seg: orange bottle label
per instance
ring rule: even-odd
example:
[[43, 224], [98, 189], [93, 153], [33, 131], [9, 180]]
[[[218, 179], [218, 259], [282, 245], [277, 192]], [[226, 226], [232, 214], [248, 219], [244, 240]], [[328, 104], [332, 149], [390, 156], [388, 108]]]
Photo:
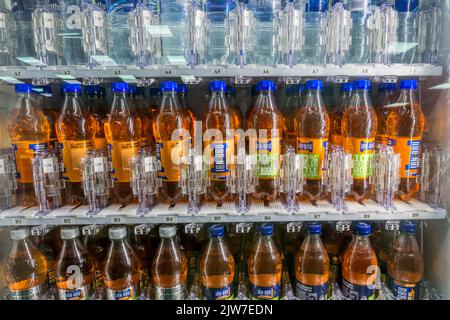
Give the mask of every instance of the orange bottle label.
[[399, 169], [400, 178], [412, 178], [417, 176], [418, 170], [420, 166], [420, 162], [421, 142], [422, 138], [421, 135], [420, 136], [408, 138], [404, 137], [390, 137], [388, 140], [388, 145], [393, 147], [394, 152], [400, 154], [400, 171]]
[[388, 143], [388, 135], [386, 134], [377, 134], [376, 139], [376, 143], [378, 144], [387, 145]]
[[27, 140], [25, 141], [18, 141], [14, 144], [12, 146], [15, 153], [15, 159], [17, 171], [17, 182], [22, 183], [32, 183], [33, 181], [32, 159], [34, 158], [36, 151], [40, 151], [45, 150], [48, 146], [47, 141], [39, 141]]
[[214, 181], [218, 181], [223, 180], [230, 176], [232, 167], [231, 161], [234, 154], [234, 139], [225, 140], [205, 141], [205, 147], [204, 154], [210, 157], [209, 161], [209, 168], [208, 174]]
[[352, 172], [353, 179], [366, 179], [372, 176], [372, 167], [371, 163], [374, 152], [375, 140], [374, 138], [357, 138], [345, 137], [343, 140], [343, 146], [346, 153], [352, 154], [353, 165]]
[[161, 167], [160, 171], [158, 172], [158, 176], [162, 179], [166, 181], [173, 182], [179, 181], [180, 175], [180, 171], [179, 164], [181, 164], [181, 160], [185, 153], [185, 143], [180, 140], [175, 141], [170, 140], [166, 141], [156, 141], [156, 151], [157, 159], [160, 161]]
[[88, 151], [93, 149], [94, 145], [93, 141], [89, 140], [75, 140], [77, 141], [70, 140], [62, 141], [62, 150], [64, 166], [64, 177], [70, 182], [81, 182], [81, 174], [82, 176], [81, 167], [81, 158], [85, 157]]
[[332, 134], [331, 137], [331, 144], [334, 145], [342, 146], [343, 144], [343, 139], [342, 135], [340, 135]]
[[[257, 157], [256, 170], [256, 175], [258, 179], [272, 179], [278, 177], [279, 173], [280, 165], [280, 138], [273, 138], [269, 139], [256, 139], [256, 153]], [[255, 143], [255, 139], [253, 139], [253, 144]]]
[[112, 143], [108, 145], [108, 151], [109, 157], [112, 162], [112, 174], [115, 181], [122, 182], [129, 182], [131, 178], [131, 158], [136, 156], [140, 147], [140, 141], [138, 140], [136, 141], [128, 141], [124, 142], [118, 141], [112, 141]]
[[107, 143], [106, 138], [102, 137], [104, 138], [94, 138], [94, 146], [96, 150], [101, 149], [106, 151], [107, 149]]
[[325, 164], [325, 160], [327, 156], [328, 150], [328, 139], [318, 138], [313, 138], [301, 137], [297, 139], [297, 153], [302, 155], [303, 159], [304, 167], [304, 176], [306, 179], [315, 180], [321, 179], [324, 170]]

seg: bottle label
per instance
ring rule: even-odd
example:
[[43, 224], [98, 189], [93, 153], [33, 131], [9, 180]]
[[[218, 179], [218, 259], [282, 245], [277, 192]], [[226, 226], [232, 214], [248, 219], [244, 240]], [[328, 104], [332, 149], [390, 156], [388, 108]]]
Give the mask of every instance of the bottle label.
[[328, 298], [328, 290], [329, 286], [328, 282], [321, 285], [307, 285], [303, 284], [298, 281], [296, 283], [296, 297], [301, 300], [327, 300]]
[[297, 152], [302, 155], [303, 159], [304, 167], [304, 176], [306, 179], [315, 180], [321, 179], [324, 169], [324, 162], [327, 156], [328, 150], [328, 139], [316, 138], [307, 138], [303, 137], [297, 139]]
[[270, 139], [257, 139], [256, 144], [257, 161], [256, 168], [256, 174], [257, 178], [262, 179], [272, 179], [278, 177], [279, 173], [280, 165], [279, 161], [280, 153], [280, 138], [272, 138]]
[[340, 135], [332, 134], [331, 137], [331, 144], [334, 145], [342, 146], [343, 142], [343, 138], [342, 135]]
[[107, 300], [134, 300], [137, 298], [136, 295], [136, 291], [133, 286], [130, 287], [123, 290], [114, 290], [107, 288], [106, 291], [107, 296]]
[[46, 142], [42, 141], [19, 141], [12, 145], [13, 149], [15, 153], [15, 159], [17, 171], [17, 182], [22, 183], [32, 183], [33, 181], [32, 159], [34, 158], [35, 152], [45, 150], [48, 146]]
[[421, 142], [422, 136], [409, 138], [399, 137], [390, 137], [388, 141], [388, 145], [393, 147], [394, 152], [400, 154], [400, 178], [412, 178], [417, 176], [418, 170], [420, 166], [420, 160]]
[[140, 147], [140, 141], [128, 141], [126, 142], [112, 141], [112, 143], [108, 145], [108, 154], [112, 162], [112, 174], [115, 180], [119, 182], [130, 182], [131, 176], [131, 158], [136, 156]]
[[392, 292], [395, 298], [401, 300], [414, 300], [419, 296], [418, 292], [420, 287], [419, 285], [415, 283], [411, 284], [412, 283], [406, 283], [392, 279], [391, 277], [388, 277], [388, 285]]
[[10, 293], [9, 298], [12, 300], [38, 300], [42, 295], [44, 291], [42, 285], [40, 285], [35, 287], [24, 290], [17, 291], [13, 290], [10, 290]]
[[345, 152], [352, 154], [353, 165], [352, 172], [353, 179], [366, 179], [372, 176], [372, 168], [371, 163], [374, 151], [375, 142], [373, 138], [343, 138], [343, 144]]
[[222, 288], [205, 288], [205, 290], [204, 295], [206, 300], [232, 300], [234, 297], [234, 293], [233, 286], [231, 283], [230, 285]]
[[81, 158], [85, 157], [88, 151], [93, 149], [94, 145], [92, 141], [88, 140], [82, 140], [76, 141], [66, 140], [62, 142], [62, 149], [64, 166], [65, 170], [64, 177], [70, 182], [81, 182], [81, 174], [82, 176], [81, 167]]
[[353, 284], [349, 282], [344, 279], [342, 279], [342, 291], [345, 297], [349, 298], [351, 300], [374, 300], [374, 289], [375, 285], [374, 284], [364, 285], [359, 285]]
[[156, 154], [157, 158], [160, 162], [161, 166], [160, 170], [158, 173], [159, 178], [166, 181], [175, 182], [179, 181], [180, 175], [180, 171], [179, 166], [174, 163], [174, 160], [181, 163], [181, 159], [184, 154], [184, 145], [183, 141], [157, 141], [156, 146]]
[[205, 155], [210, 155], [209, 166], [210, 166], [209, 175], [214, 181], [227, 179], [231, 174], [231, 167], [232, 155], [234, 155], [234, 142], [233, 138], [228, 140], [220, 141], [213, 141], [215, 142], [207, 141], [205, 143]]
[[176, 286], [170, 287], [165, 287], [155, 286], [156, 300], [184, 300], [185, 298], [185, 289], [184, 284], [181, 284]]
[[268, 287], [264, 287], [256, 286], [252, 284], [250, 284], [250, 285], [252, 300], [279, 300], [280, 290], [280, 284], [275, 284], [274, 286]]
[[388, 136], [385, 134], [377, 134], [376, 139], [376, 143], [378, 144], [387, 145], [388, 143]]
[[88, 300], [89, 298], [89, 286], [87, 285], [80, 288], [68, 290], [58, 288], [58, 294], [59, 300]]
[[107, 150], [107, 143], [106, 138], [103, 137], [97, 138], [98, 137], [94, 138], [94, 146], [96, 150], [100, 149], [101, 150]]

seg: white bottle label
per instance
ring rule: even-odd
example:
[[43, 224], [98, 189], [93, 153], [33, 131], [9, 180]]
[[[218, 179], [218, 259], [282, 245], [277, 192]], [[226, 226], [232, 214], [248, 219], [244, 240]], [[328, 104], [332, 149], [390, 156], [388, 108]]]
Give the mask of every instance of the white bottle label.
[[44, 174], [54, 173], [54, 169], [53, 160], [52, 158], [44, 158], [43, 161], [43, 170]]
[[135, 300], [136, 298], [136, 291], [133, 286], [132, 286], [122, 290], [114, 290], [107, 288], [106, 291], [107, 296], [107, 300]]
[[155, 286], [156, 298], [156, 300], [181, 300], [185, 299], [185, 289], [184, 284], [181, 284], [176, 286], [170, 287], [163, 287]]
[[88, 300], [89, 296], [89, 286], [87, 285], [80, 288], [68, 290], [62, 289], [58, 289], [58, 294], [59, 300]]

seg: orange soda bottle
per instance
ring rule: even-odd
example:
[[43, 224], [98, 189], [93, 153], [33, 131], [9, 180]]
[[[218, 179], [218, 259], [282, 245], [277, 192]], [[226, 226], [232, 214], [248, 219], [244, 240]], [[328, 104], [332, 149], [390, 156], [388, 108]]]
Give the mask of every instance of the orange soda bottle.
[[211, 181], [209, 188], [209, 193], [215, 201], [221, 203], [230, 197], [231, 189], [228, 181], [233, 167], [232, 160], [235, 154], [235, 146], [234, 129], [236, 129], [235, 118], [233, 113], [229, 106], [225, 96], [226, 84], [223, 80], [210, 81], [210, 89], [211, 95], [208, 108], [203, 118], [204, 140], [204, 155], [209, 157], [209, 164], [210, 168], [208, 174]]
[[13, 242], [12, 249], [6, 261], [4, 270], [6, 282], [9, 289], [9, 298], [12, 300], [37, 300], [43, 297], [47, 288], [47, 264], [44, 256], [34, 245], [30, 239], [30, 228], [18, 228], [10, 230], [10, 237]]
[[[378, 256], [381, 274], [381, 280], [387, 284], [387, 265], [390, 255], [392, 251], [392, 247], [396, 240], [400, 234], [398, 226], [396, 227], [389, 222], [386, 222], [384, 230], [382, 231], [379, 251], [378, 252]], [[388, 228], [388, 227], [389, 225], [392, 225]]]
[[56, 126], [56, 130], [59, 142], [62, 146], [62, 150], [64, 166], [64, 177], [66, 181], [67, 200], [69, 205], [77, 205], [85, 201], [81, 180], [82, 173], [81, 168], [81, 159], [87, 155], [87, 152], [94, 149], [94, 140], [96, 129], [95, 121], [93, 117], [85, 112], [80, 100], [81, 84], [63, 83], [63, 91], [65, 96], [62, 110], [58, 118]]
[[421, 106], [416, 96], [416, 92], [418, 84], [416, 80], [402, 80], [400, 83], [400, 93], [396, 103], [397, 107], [389, 114], [387, 122], [388, 124], [388, 145], [392, 146], [395, 153], [400, 153], [400, 167], [399, 171], [400, 179], [400, 183], [398, 189], [398, 195], [401, 200], [406, 201], [411, 200], [419, 190], [419, 184], [417, 180], [418, 171], [420, 167], [420, 158], [422, 139], [425, 123], [425, 118], [421, 109]]
[[37, 204], [33, 185], [33, 178], [32, 161], [36, 151], [45, 150], [48, 146], [51, 130], [49, 120], [44, 114], [40, 106], [36, 105], [36, 100], [32, 100], [32, 92], [33, 86], [30, 84], [18, 84], [14, 87], [17, 94], [16, 103], [9, 116], [8, 128], [9, 134], [15, 154], [17, 173], [18, 192], [20, 193], [20, 202], [22, 206], [29, 206]]
[[330, 123], [330, 119], [328, 113], [321, 96], [321, 91], [323, 87], [323, 82], [319, 80], [311, 80], [306, 83], [307, 93], [303, 105], [298, 112], [295, 121], [295, 128], [297, 136], [297, 153], [301, 154], [303, 158], [305, 183], [303, 191], [309, 197], [310, 201], [315, 202], [320, 199], [322, 192], [322, 179], [324, 167], [328, 151], [328, 142]]
[[108, 112], [105, 99], [104, 101], [105, 92], [104, 88], [97, 85], [88, 85], [84, 87], [85, 95], [85, 101], [86, 109], [87, 113], [91, 115], [94, 119], [95, 123], [95, 128], [94, 145], [95, 149], [99, 149], [107, 151], [107, 143], [105, 135], [104, 126], [105, 119]]
[[129, 85], [130, 94], [130, 98], [133, 103], [135, 111], [141, 120], [142, 131], [141, 146], [142, 147], [152, 146], [154, 144], [153, 125], [153, 113], [145, 99], [145, 91], [144, 87], [138, 87], [133, 85]]
[[263, 80], [258, 83], [260, 91], [254, 106], [247, 120], [247, 129], [254, 129], [256, 136], [250, 137], [250, 153], [256, 152], [257, 159], [256, 168], [257, 183], [256, 190], [253, 196], [256, 199], [270, 201], [275, 200], [279, 195], [279, 188], [277, 180], [280, 170], [280, 165], [281, 143], [285, 128], [284, 118], [281, 112], [277, 107], [274, 95], [276, 90], [276, 86], [274, 82], [269, 80]]
[[256, 241], [253, 243], [248, 260], [248, 274], [250, 283], [251, 295], [252, 300], [279, 300], [280, 296], [280, 290], [282, 270], [282, 258], [273, 238], [273, 225], [266, 223], [258, 226]]
[[230, 251], [224, 238], [225, 234], [225, 230], [223, 225], [212, 225], [208, 227], [208, 232], [210, 240], [203, 251], [200, 261], [200, 276], [201, 282], [204, 288], [204, 295], [206, 300], [232, 300], [234, 296], [234, 288], [233, 284], [235, 272], [235, 265], [233, 256]]
[[376, 143], [381, 144], [388, 145], [388, 125], [387, 120], [390, 112], [396, 108], [391, 105], [396, 102], [397, 96], [397, 83], [379, 83], [378, 90], [379, 94], [375, 104], [375, 109], [377, 116], [377, 128]]
[[295, 262], [296, 288], [296, 297], [302, 300], [325, 300], [329, 297], [328, 293], [330, 273], [330, 262], [326, 251], [320, 239], [321, 231], [321, 225], [317, 223], [308, 223], [308, 233], [297, 253]]
[[350, 102], [353, 89], [353, 83], [343, 83], [340, 88], [341, 94], [339, 101], [337, 105], [333, 110], [331, 114], [331, 127], [330, 131], [331, 141], [331, 147], [336, 146], [343, 146], [342, 129], [342, 118], [345, 110]]
[[55, 265], [56, 267], [57, 258], [59, 250], [55, 245], [58, 241], [52, 237], [52, 233], [57, 229], [47, 226], [38, 226], [32, 228], [31, 231], [33, 243], [36, 247], [44, 256], [46, 260], [47, 264], [47, 283], [50, 288], [54, 288], [56, 284]]
[[63, 242], [62, 248], [59, 254], [56, 265], [56, 283], [59, 300], [88, 300], [92, 296], [94, 287], [94, 266], [88, 252], [84, 247], [79, 238], [80, 233], [78, 227], [61, 228], [61, 238]]
[[242, 128], [243, 122], [243, 118], [242, 113], [237, 104], [236, 99], [236, 87], [231, 86], [227, 86], [227, 92], [226, 97], [231, 110], [232, 110], [234, 116], [236, 129], [237, 128]]
[[283, 153], [287, 153], [290, 148], [295, 151], [296, 149], [296, 138], [297, 138], [295, 129], [296, 119], [295, 115], [296, 115], [301, 104], [301, 99], [302, 93], [304, 88], [303, 85], [296, 85], [292, 86], [287, 86], [285, 91], [286, 93], [286, 98], [284, 102], [281, 110], [285, 118], [286, 128], [283, 139]]
[[133, 194], [130, 183], [131, 177], [131, 158], [137, 155], [141, 145], [142, 133], [142, 128], [141, 119], [134, 109], [131, 101], [126, 95], [129, 90], [128, 84], [124, 82], [116, 82], [111, 85], [114, 96], [110, 112], [107, 116], [105, 123], [105, 133], [108, 145], [108, 156], [112, 164], [112, 175], [114, 179], [114, 192], [116, 197], [121, 205], [127, 205], [133, 201]]
[[185, 299], [186, 293], [186, 283], [188, 270], [187, 265], [187, 260], [185, 254], [181, 251], [176, 239], [176, 227], [173, 225], [162, 225], [159, 229], [159, 234], [161, 241], [154, 258], [152, 265], [152, 272], [153, 282], [155, 286], [156, 294], [156, 300], [181, 300]]
[[108, 247], [103, 245], [100, 240], [101, 230], [100, 226], [94, 225], [83, 226], [83, 245], [86, 249], [91, 257], [94, 268], [94, 275], [93, 284], [94, 290], [104, 287], [104, 264], [107, 252]]
[[177, 86], [178, 96], [182, 112], [184, 113], [188, 123], [189, 130], [191, 134], [191, 137], [194, 137], [194, 131], [196, 118], [191, 108], [188, 106], [186, 97], [188, 90], [187, 85], [180, 82]]
[[133, 300], [137, 299], [137, 295], [139, 283], [139, 275], [140, 265], [138, 257], [127, 241], [127, 230], [125, 226], [114, 226], [109, 229], [109, 237], [111, 242], [105, 262], [104, 278], [107, 300]]
[[152, 111], [152, 115], [153, 123], [158, 115], [162, 97], [162, 92], [160, 87], [151, 87], [150, 90], [150, 104], [149, 102], [151, 113]]
[[371, 225], [360, 221], [354, 228], [354, 235], [352, 241], [344, 252], [342, 266], [342, 289], [344, 296], [351, 300], [374, 300], [374, 289], [377, 277], [378, 269], [378, 263], [376, 255], [371, 245], [369, 237], [371, 232]]
[[139, 225], [134, 228], [133, 248], [139, 258], [140, 264], [139, 289], [141, 295], [150, 284], [151, 276], [151, 268], [153, 260], [156, 250], [156, 245], [154, 239], [151, 235], [151, 227], [148, 225]]
[[369, 80], [356, 80], [353, 84], [353, 93], [349, 105], [344, 112], [342, 123], [343, 146], [346, 153], [352, 154], [353, 166], [352, 170], [353, 182], [351, 194], [356, 201], [361, 202], [370, 197], [371, 189], [370, 181], [372, 174], [371, 162], [374, 154], [375, 140], [377, 124], [377, 118], [369, 97], [369, 92], [371, 84]]

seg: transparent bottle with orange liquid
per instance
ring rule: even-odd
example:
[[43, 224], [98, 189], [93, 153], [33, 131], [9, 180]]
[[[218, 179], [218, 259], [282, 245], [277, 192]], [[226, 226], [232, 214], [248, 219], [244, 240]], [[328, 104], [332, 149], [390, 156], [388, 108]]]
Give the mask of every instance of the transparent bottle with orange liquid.
[[296, 297], [302, 300], [325, 300], [329, 298], [330, 263], [327, 253], [320, 238], [322, 226], [318, 223], [309, 223], [307, 227], [308, 228], [307, 235], [300, 247], [297, 253], [295, 262], [296, 288]]
[[78, 227], [61, 228], [61, 238], [63, 241], [62, 247], [57, 260], [56, 267], [56, 283], [59, 300], [88, 300], [93, 296], [94, 282], [94, 266], [90, 256], [79, 238], [80, 232]]
[[192, 138], [194, 135], [194, 131], [196, 118], [192, 110], [189, 106], [187, 102], [187, 97], [188, 88], [186, 84], [182, 83], [178, 83], [177, 87], [178, 95], [179, 100], [181, 109], [185, 116], [188, 122], [189, 131], [190, 131]]
[[400, 235], [392, 245], [392, 251], [389, 257], [388, 264], [388, 284], [395, 297], [400, 300], [415, 300], [419, 298], [420, 294], [420, 283], [422, 280], [424, 272], [424, 260], [419, 246], [415, 238], [416, 224], [411, 221], [400, 221]]
[[353, 92], [351, 100], [342, 117], [342, 125], [343, 147], [345, 152], [352, 155], [353, 164], [352, 171], [353, 181], [351, 195], [356, 201], [361, 202], [369, 198], [372, 190], [371, 184], [372, 168], [371, 164], [375, 148], [375, 140], [377, 125], [377, 119], [376, 114], [372, 106], [369, 95], [371, 84], [369, 80], [356, 80], [353, 84]]
[[395, 107], [391, 105], [394, 104], [398, 96], [397, 91], [397, 83], [380, 83], [378, 87], [378, 96], [374, 107], [377, 115], [377, 128], [376, 143], [386, 145], [388, 144], [388, 124], [387, 122], [389, 113], [395, 109]]
[[104, 280], [106, 291], [106, 296], [108, 300], [134, 300], [138, 298], [139, 275], [140, 265], [138, 257], [127, 241], [127, 230], [125, 226], [114, 226], [109, 229], [109, 237], [111, 242], [105, 262]]
[[18, 84], [14, 87], [17, 94], [16, 103], [9, 116], [8, 129], [13, 149], [15, 153], [15, 157], [17, 173], [17, 179], [18, 191], [20, 195], [19, 201], [22, 206], [29, 206], [37, 204], [33, 185], [33, 178], [32, 161], [37, 151], [44, 150], [48, 147], [51, 129], [49, 121], [43, 112], [40, 106], [36, 105], [36, 100], [32, 100], [32, 94], [33, 86], [30, 84]]
[[99, 149], [107, 151], [107, 143], [105, 135], [104, 126], [105, 119], [108, 112], [105, 99], [104, 101], [105, 92], [104, 88], [97, 85], [88, 85], [84, 87], [85, 97], [84, 103], [85, 103], [87, 113], [92, 116], [95, 122], [95, 126], [94, 145], [95, 149]]
[[200, 261], [200, 280], [204, 288], [204, 296], [206, 300], [232, 300], [234, 296], [234, 287], [235, 265], [233, 256], [230, 251], [224, 238], [225, 236], [225, 230], [223, 225], [212, 225], [208, 227], [208, 232], [210, 240], [204, 249]]
[[265, 223], [258, 226], [257, 234], [258, 234], [252, 246], [248, 260], [248, 273], [250, 285], [251, 296], [252, 300], [279, 300], [280, 295], [282, 268], [282, 257], [273, 239], [273, 225]]
[[57, 228], [46, 226], [36, 226], [31, 229], [31, 233], [33, 242], [36, 247], [44, 256], [46, 260], [47, 264], [47, 283], [49, 288], [54, 288], [56, 284], [55, 268], [60, 247], [56, 245], [61, 240], [55, 239], [52, 235]]
[[336, 233], [336, 228], [334, 223], [326, 223], [323, 228], [323, 234], [322, 239], [323, 245], [328, 255], [330, 266], [330, 281], [336, 282], [336, 283], [340, 282], [340, 268], [339, 255], [341, 251], [340, 243], [337, 232]]
[[188, 271], [187, 264], [187, 260], [185, 254], [181, 251], [177, 241], [176, 232], [176, 227], [173, 225], [162, 225], [159, 229], [159, 234], [161, 241], [154, 258], [152, 265], [152, 276], [155, 287], [155, 296], [156, 300], [181, 300], [185, 299], [186, 293], [186, 283]]
[[162, 92], [160, 87], [151, 87], [149, 90], [150, 95], [150, 99], [149, 106], [152, 113], [152, 116], [154, 122], [155, 120], [158, 115], [162, 97]]
[[142, 131], [141, 146], [142, 147], [152, 146], [154, 144], [153, 125], [153, 113], [145, 99], [145, 87], [138, 87], [134, 85], [129, 85], [129, 95], [131, 100], [132, 100], [135, 111], [139, 116], [141, 120]]
[[10, 237], [13, 242], [12, 249], [6, 261], [4, 270], [6, 282], [9, 290], [9, 298], [12, 300], [36, 300], [41, 299], [45, 296], [47, 289], [47, 264], [44, 256], [34, 245], [30, 239], [30, 228], [17, 228], [10, 231]]
[[378, 256], [381, 275], [381, 280], [387, 284], [387, 265], [392, 249], [393, 245], [400, 234], [399, 227], [399, 222], [394, 222], [386, 221], [384, 228], [381, 234], [380, 247], [378, 252]]
[[233, 165], [232, 161], [235, 155], [235, 143], [234, 130], [236, 126], [234, 114], [229, 106], [225, 95], [226, 87], [225, 81], [216, 80], [210, 82], [210, 89], [211, 95], [208, 108], [203, 117], [204, 143], [204, 155], [209, 157], [209, 166], [208, 175], [210, 179], [209, 193], [215, 202], [222, 203], [230, 197], [231, 191], [231, 187], [228, 180], [231, 176]]
[[172, 141], [172, 134], [178, 130], [182, 130], [189, 133], [189, 123], [185, 115], [180, 106], [177, 94], [177, 83], [173, 82], [161, 82], [161, 88], [163, 95], [159, 112], [154, 123], [154, 131], [156, 143], [156, 155], [161, 164], [161, 168], [158, 174], [160, 179], [162, 180], [161, 193], [162, 198], [172, 204], [177, 203], [182, 196], [180, 184], [180, 166], [181, 158], [187, 154], [186, 150], [191, 140], [182, 135], [177, 139]]
[[229, 105], [234, 115], [236, 128], [242, 128], [243, 124], [243, 118], [242, 113], [237, 104], [236, 97], [236, 87], [232, 86], [227, 86], [227, 90], [226, 97]]
[[305, 184], [303, 188], [303, 192], [313, 203], [320, 199], [323, 193], [322, 184], [322, 178], [328, 151], [328, 141], [330, 126], [330, 119], [326, 108], [322, 99], [321, 92], [323, 86], [323, 82], [319, 80], [311, 80], [306, 83], [307, 94], [302, 106], [298, 111], [295, 122], [295, 127], [297, 138], [297, 146], [296, 150], [298, 154], [302, 155], [304, 164], [304, 172]]
[[342, 83], [340, 89], [341, 94], [338, 103], [333, 110], [331, 114], [331, 123], [330, 130], [331, 144], [331, 148], [333, 148], [333, 145], [340, 146], [343, 144], [342, 137], [342, 126], [341, 126], [343, 114], [351, 99], [353, 88], [353, 83]]
[[287, 153], [290, 148], [295, 151], [296, 149], [296, 139], [297, 137], [295, 129], [296, 125], [296, 116], [300, 106], [301, 106], [301, 101], [302, 93], [304, 88], [303, 85], [295, 85], [286, 87], [286, 98], [284, 102], [283, 106], [281, 110], [285, 118], [286, 126], [286, 130], [284, 134], [283, 141], [283, 153]]
[[376, 255], [371, 245], [369, 237], [371, 232], [371, 228], [370, 224], [360, 222], [355, 225], [353, 238], [344, 253], [342, 264], [342, 290], [345, 297], [351, 300], [374, 300], [375, 296], [374, 291], [377, 279], [378, 272], [378, 263]]
[[392, 146], [395, 153], [400, 154], [400, 167], [399, 172], [400, 178], [400, 182], [397, 193], [399, 198], [404, 201], [408, 201], [414, 198], [419, 189], [419, 184], [417, 180], [418, 172], [420, 168], [420, 160], [422, 140], [425, 124], [425, 118], [416, 95], [418, 84], [417, 80], [402, 80], [400, 83], [400, 94], [395, 104], [396, 106], [394, 110], [390, 112], [387, 120], [388, 130], [388, 145]]
[[256, 136], [250, 137], [250, 153], [256, 153], [257, 160], [256, 167], [256, 173], [257, 181], [256, 190], [252, 197], [259, 200], [272, 201], [278, 198], [280, 189], [278, 180], [280, 171], [280, 164], [281, 144], [285, 129], [285, 124], [284, 117], [276, 104], [274, 93], [276, 90], [276, 86], [274, 82], [269, 80], [261, 80], [258, 85], [260, 91], [254, 106], [247, 119], [247, 129], [251, 129], [255, 130]]
[[134, 108], [132, 102], [127, 96], [129, 89], [128, 84], [124, 82], [111, 83], [111, 86], [114, 96], [110, 112], [107, 116], [105, 122], [105, 133], [108, 145], [108, 156], [112, 164], [112, 175], [114, 179], [114, 192], [115, 196], [121, 205], [127, 205], [133, 201], [133, 194], [131, 184], [131, 158], [137, 156], [141, 144], [142, 134], [142, 128], [141, 119]]
[[56, 126], [56, 130], [59, 142], [62, 146], [62, 150], [64, 166], [64, 177], [66, 181], [67, 201], [69, 205], [77, 205], [85, 202], [85, 199], [81, 181], [82, 174], [81, 165], [81, 159], [87, 155], [87, 152], [94, 149], [94, 140], [96, 129], [95, 121], [93, 117], [85, 112], [80, 99], [81, 84], [64, 83], [62, 88], [65, 96], [62, 110], [58, 118]]
[[94, 274], [93, 285], [94, 291], [104, 287], [104, 264], [107, 252], [108, 247], [103, 245], [100, 240], [101, 232], [102, 228], [97, 225], [89, 225], [82, 228], [83, 238], [83, 245], [86, 249], [91, 257], [94, 268]]

